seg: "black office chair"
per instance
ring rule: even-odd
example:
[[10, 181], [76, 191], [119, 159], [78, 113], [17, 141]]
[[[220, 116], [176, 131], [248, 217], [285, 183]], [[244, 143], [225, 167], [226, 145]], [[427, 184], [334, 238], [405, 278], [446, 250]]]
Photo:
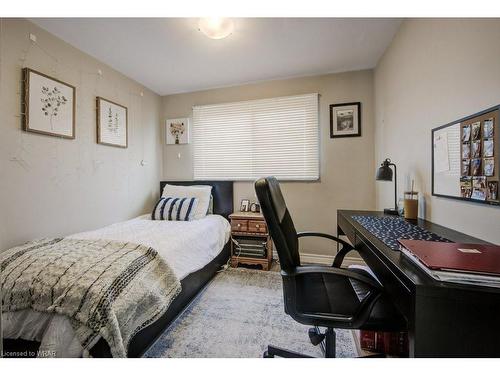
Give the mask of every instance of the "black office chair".
[[[346, 269], [341, 267], [344, 256], [354, 248], [346, 242], [332, 235], [312, 232], [297, 233], [287, 208], [277, 180], [273, 176], [256, 180], [255, 188], [258, 199], [279, 257], [283, 285], [285, 312], [298, 322], [316, 327], [309, 330], [309, 337], [314, 346], [320, 344], [326, 358], [335, 357], [335, 328], [346, 329], [359, 329], [383, 331], [402, 331], [407, 327], [403, 317], [390, 301], [385, 297], [382, 285], [364, 269]], [[301, 266], [298, 241], [299, 237], [320, 237], [332, 240], [342, 245], [331, 266], [323, 266], [313, 265]], [[302, 354], [269, 345], [263, 357], [308, 357]], [[325, 327], [326, 331], [322, 333], [318, 327]]]

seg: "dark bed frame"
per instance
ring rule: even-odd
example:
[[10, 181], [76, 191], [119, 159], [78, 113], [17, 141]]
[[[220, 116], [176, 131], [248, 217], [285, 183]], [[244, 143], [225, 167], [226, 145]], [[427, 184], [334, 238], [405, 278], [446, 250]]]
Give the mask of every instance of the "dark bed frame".
[[[214, 276], [219, 269], [227, 262], [230, 256], [230, 244], [229, 240], [217, 257], [201, 269], [190, 274], [181, 280], [182, 291], [173, 301], [165, 313], [157, 320], [152, 324], [139, 331], [132, 339], [129, 346], [128, 357], [133, 358], [141, 357], [193, 299]], [[233, 181], [160, 181], [160, 196], [165, 185], [170, 184], [187, 186], [196, 185], [208, 185], [212, 186], [213, 203], [213, 213], [227, 218], [233, 211]], [[40, 343], [18, 339], [4, 339], [4, 352], [20, 352], [36, 353]], [[94, 357], [107, 358], [111, 357], [109, 346], [104, 339], [100, 339], [90, 351], [90, 354]]]

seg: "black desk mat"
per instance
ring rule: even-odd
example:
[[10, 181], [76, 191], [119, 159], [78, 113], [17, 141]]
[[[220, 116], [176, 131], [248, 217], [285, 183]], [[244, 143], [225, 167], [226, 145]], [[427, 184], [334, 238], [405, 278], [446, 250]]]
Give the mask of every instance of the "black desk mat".
[[358, 222], [373, 235], [393, 250], [399, 250], [400, 245], [397, 240], [402, 239], [421, 240], [443, 242], [453, 242], [427, 230], [410, 223], [402, 218], [396, 216], [392, 217], [386, 216], [382, 217], [374, 216], [355, 215], [351, 217]]

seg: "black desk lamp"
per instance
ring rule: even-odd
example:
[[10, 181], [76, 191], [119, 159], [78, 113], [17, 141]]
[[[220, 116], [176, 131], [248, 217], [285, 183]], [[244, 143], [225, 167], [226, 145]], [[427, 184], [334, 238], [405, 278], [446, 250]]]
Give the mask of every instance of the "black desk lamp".
[[392, 215], [398, 215], [397, 196], [397, 174], [396, 165], [390, 161], [392, 160], [386, 158], [377, 171], [376, 180], [381, 181], [393, 181], [393, 172], [390, 166], [394, 166], [394, 209], [384, 209], [384, 213]]

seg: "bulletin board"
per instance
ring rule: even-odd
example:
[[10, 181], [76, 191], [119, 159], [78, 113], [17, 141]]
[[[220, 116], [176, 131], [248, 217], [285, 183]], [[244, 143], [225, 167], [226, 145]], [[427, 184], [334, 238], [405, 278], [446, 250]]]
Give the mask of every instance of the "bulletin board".
[[436, 128], [432, 130], [432, 195], [494, 205], [500, 205], [499, 191], [500, 173], [500, 160], [499, 156], [500, 150], [500, 106], [496, 106]]

